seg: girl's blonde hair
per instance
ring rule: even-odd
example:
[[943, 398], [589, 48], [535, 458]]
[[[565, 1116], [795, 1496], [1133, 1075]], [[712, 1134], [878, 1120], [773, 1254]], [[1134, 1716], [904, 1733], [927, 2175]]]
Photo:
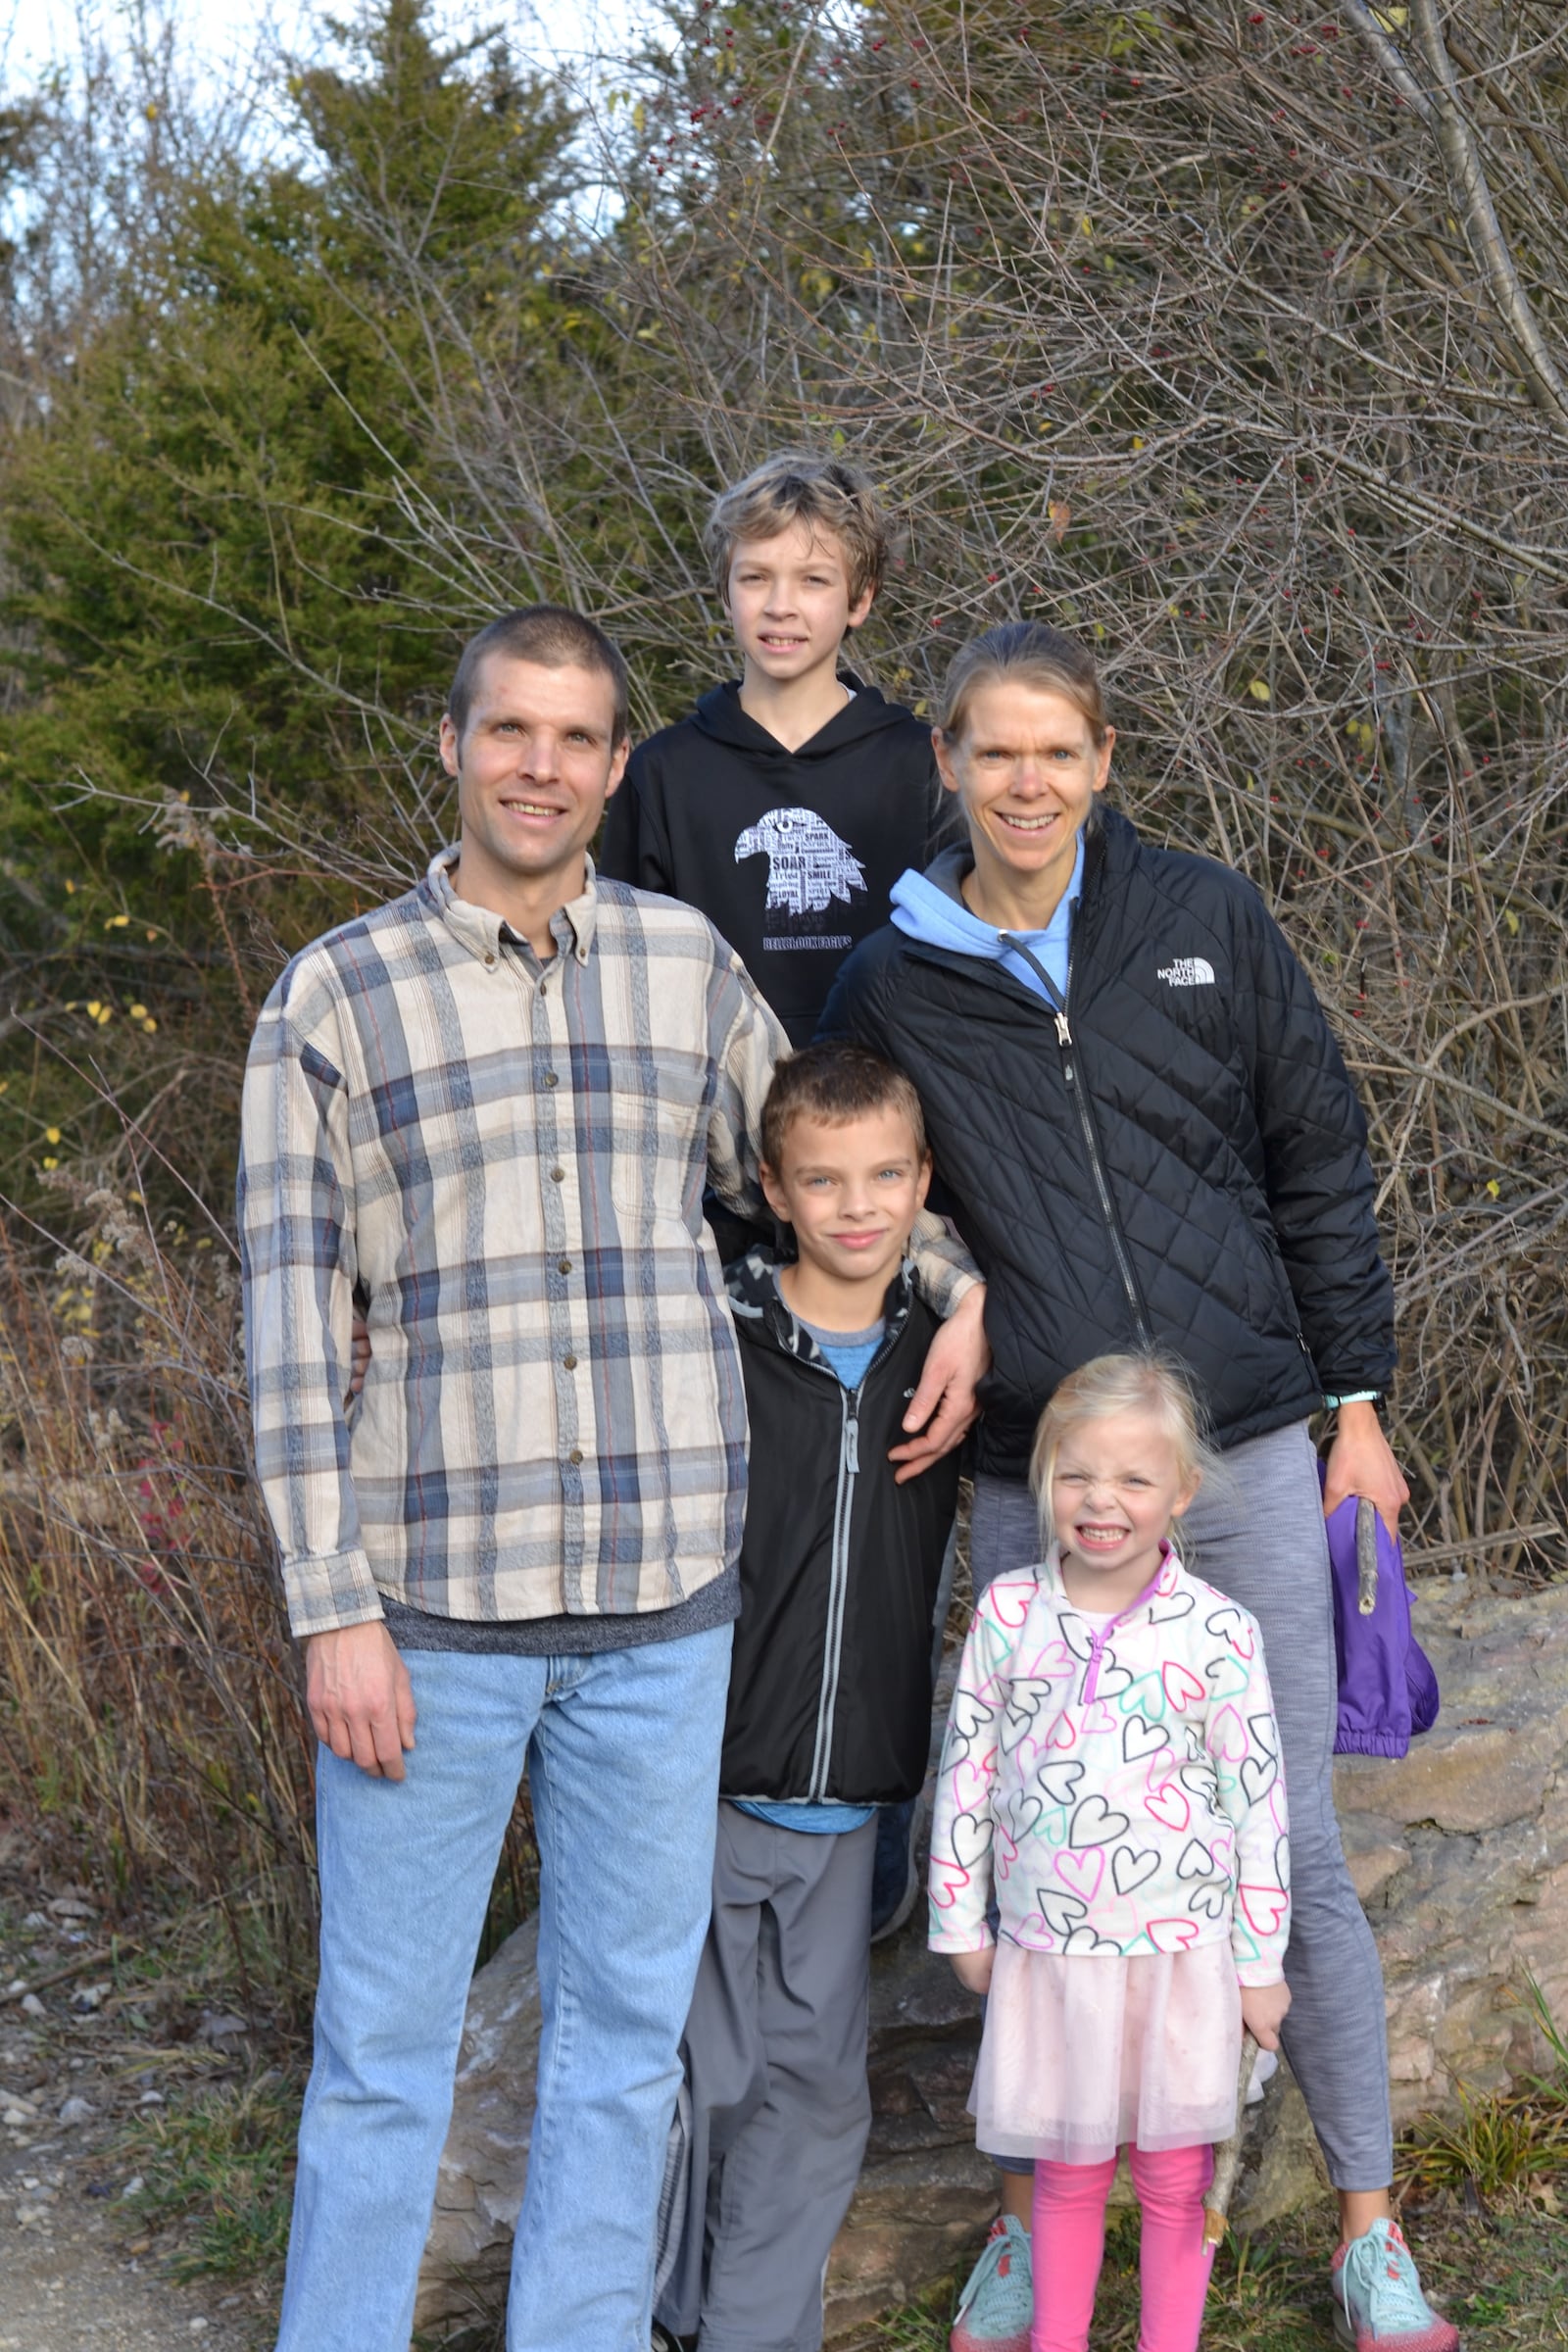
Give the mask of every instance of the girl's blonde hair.
[[1060, 1382], [1039, 1421], [1030, 1463], [1030, 1484], [1036, 1499], [1042, 1536], [1047, 1544], [1055, 1538], [1051, 1509], [1051, 1489], [1060, 1449], [1069, 1433], [1086, 1422], [1145, 1409], [1157, 1415], [1173, 1447], [1183, 1485], [1227, 1479], [1221, 1458], [1209, 1440], [1206, 1422], [1178, 1358], [1154, 1348], [1146, 1352], [1105, 1354], [1083, 1365]]
[[996, 626], [957, 649], [947, 672], [939, 716], [940, 732], [950, 745], [963, 736], [973, 696], [983, 685], [1011, 680], [1041, 691], [1059, 694], [1080, 710], [1097, 749], [1103, 745], [1110, 722], [1095, 658], [1078, 640], [1041, 621], [1017, 620]]

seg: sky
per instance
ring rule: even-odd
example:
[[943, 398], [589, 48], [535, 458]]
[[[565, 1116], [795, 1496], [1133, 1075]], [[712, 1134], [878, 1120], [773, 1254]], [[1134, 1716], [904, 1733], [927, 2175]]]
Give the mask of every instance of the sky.
[[[293, 53], [308, 53], [317, 43], [325, 18], [353, 16], [353, 0], [172, 0], [168, 11], [181, 26], [182, 62], [220, 78], [234, 62], [249, 66], [270, 35]], [[80, 53], [82, 24], [101, 29], [113, 47], [131, 46], [138, 12], [133, 0], [0, 0], [0, 73], [10, 92], [19, 92], [52, 65]], [[536, 23], [540, 49], [568, 66], [581, 64], [598, 46], [620, 47], [640, 11], [639, 0], [534, 0], [520, 8], [512, 0], [488, 8], [476, 0], [474, 5], [442, 10], [449, 22], [466, 26]]]

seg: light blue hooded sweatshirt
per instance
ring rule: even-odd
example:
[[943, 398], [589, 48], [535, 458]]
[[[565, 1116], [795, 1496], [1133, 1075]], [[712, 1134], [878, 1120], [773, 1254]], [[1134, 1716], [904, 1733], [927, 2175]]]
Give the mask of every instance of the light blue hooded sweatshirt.
[[[907, 868], [891, 891], [893, 924], [910, 937], [954, 953], [997, 962], [1033, 992], [1051, 1002], [1048, 992], [1028, 960], [1004, 941], [997, 929], [969, 911], [960, 895], [959, 883], [974, 861], [968, 847], [956, 847], [939, 856], [925, 874]], [[1071, 880], [1047, 928], [1010, 934], [1026, 944], [1065, 999], [1072, 914], [1082, 893], [1085, 857], [1083, 834], [1080, 829]]]

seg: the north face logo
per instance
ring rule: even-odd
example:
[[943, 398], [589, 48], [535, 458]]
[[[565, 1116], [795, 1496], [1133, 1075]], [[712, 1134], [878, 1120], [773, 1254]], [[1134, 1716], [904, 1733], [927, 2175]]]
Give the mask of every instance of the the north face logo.
[[737, 862], [766, 852], [770, 861], [766, 901], [767, 909], [784, 909], [796, 915], [824, 910], [833, 898], [849, 904], [852, 890], [865, 891], [864, 869], [847, 845], [815, 811], [802, 808], [787, 808], [773, 810], [736, 840], [734, 855]]
[[1213, 966], [1203, 957], [1184, 957], [1158, 969], [1157, 976], [1173, 988], [1185, 988], [1216, 984], [1216, 976]]

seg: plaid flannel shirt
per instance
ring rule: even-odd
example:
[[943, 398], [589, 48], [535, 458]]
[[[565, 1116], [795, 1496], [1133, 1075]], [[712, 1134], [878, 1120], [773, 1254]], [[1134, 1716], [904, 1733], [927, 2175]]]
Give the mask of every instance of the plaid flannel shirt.
[[[746, 1409], [724, 1283], [701, 1206], [705, 1183], [741, 1214], [760, 1211], [757, 1159], [760, 1106], [785, 1037], [737, 957], [704, 917], [684, 905], [594, 878], [551, 923], [559, 954], [544, 965], [489, 912], [453, 895], [446, 851], [413, 893], [319, 939], [290, 962], [263, 1009], [245, 1077], [239, 1204], [248, 1362], [259, 1476], [280, 1548], [291, 1623], [299, 1636], [376, 1619], [382, 1592], [432, 1613], [479, 1621], [663, 1609], [691, 1596], [738, 1556], [745, 1491]], [[970, 1260], [926, 1217], [915, 1246], [922, 1290], [945, 1312], [975, 1278]], [[357, 1297], [371, 1329], [372, 1358], [362, 1396], [349, 1402], [351, 1321]]]

